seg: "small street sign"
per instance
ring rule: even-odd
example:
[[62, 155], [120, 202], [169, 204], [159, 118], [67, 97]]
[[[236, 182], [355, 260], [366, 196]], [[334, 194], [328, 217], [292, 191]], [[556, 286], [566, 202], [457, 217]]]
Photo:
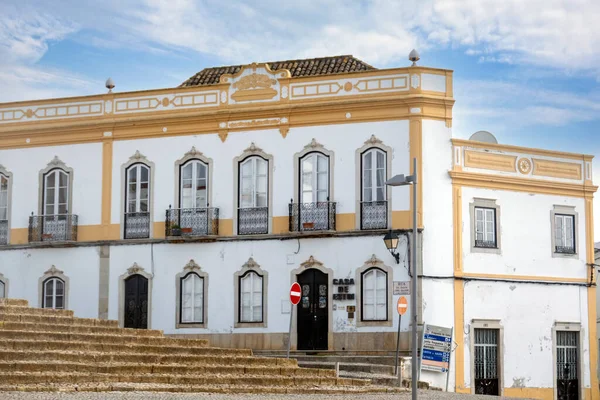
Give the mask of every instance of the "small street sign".
[[393, 284], [393, 295], [410, 295], [410, 281], [394, 281]]
[[301, 295], [301, 288], [298, 282], [294, 282], [291, 287], [290, 290], [290, 300], [293, 305], [297, 305], [300, 301]]
[[403, 296], [399, 298], [397, 304], [397, 310], [399, 315], [404, 315], [406, 312], [408, 307], [407, 306], [407, 301], [405, 297]]

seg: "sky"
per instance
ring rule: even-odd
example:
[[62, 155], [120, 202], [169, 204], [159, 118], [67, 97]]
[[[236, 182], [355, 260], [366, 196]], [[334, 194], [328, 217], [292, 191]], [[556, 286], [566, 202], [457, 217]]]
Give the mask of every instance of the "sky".
[[[404, 67], [410, 65], [406, 55], [414, 48], [420, 52], [420, 65], [454, 70], [453, 137], [466, 138], [478, 130], [492, 131], [500, 143], [589, 154], [600, 158], [600, 138], [597, 127], [600, 119], [600, 2], [595, 0], [281, 0], [135, 0], [0, 0], [0, 102], [104, 93], [106, 78], [112, 77], [116, 85], [114, 92], [175, 87], [204, 67], [350, 54], [377, 68]], [[600, 242], [600, 196], [598, 192], [595, 201], [595, 238]], [[595, 183], [600, 184], [600, 160], [595, 160]]]

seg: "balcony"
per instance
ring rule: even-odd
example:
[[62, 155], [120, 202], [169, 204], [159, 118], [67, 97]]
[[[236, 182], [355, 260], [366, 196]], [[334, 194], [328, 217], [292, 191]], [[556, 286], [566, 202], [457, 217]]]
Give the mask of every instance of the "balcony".
[[78, 216], [73, 214], [40, 215], [36, 216], [32, 214], [29, 218], [28, 239], [30, 243], [41, 242], [74, 241], [78, 240], [77, 239]]
[[166, 213], [165, 225], [166, 229], [165, 233], [167, 237], [174, 236], [179, 236], [190, 237], [197, 236], [218, 235], [219, 212], [219, 208], [197, 208], [175, 209], [169, 208]]
[[327, 231], [336, 229], [336, 202], [324, 201], [326, 202], [306, 203], [296, 203], [290, 202], [289, 207], [289, 232], [315, 231]]
[[361, 202], [361, 223], [360, 230], [384, 229], [388, 228], [388, 201], [373, 201], [371, 202]]
[[269, 220], [268, 211], [268, 207], [250, 207], [246, 208], [238, 208], [238, 235], [264, 234], [268, 234], [268, 224]]
[[135, 239], [150, 238], [150, 212], [134, 212], [132, 213], [124, 213], [124, 239]]
[[0, 220], [0, 245], [4, 245], [8, 244], [8, 220]]

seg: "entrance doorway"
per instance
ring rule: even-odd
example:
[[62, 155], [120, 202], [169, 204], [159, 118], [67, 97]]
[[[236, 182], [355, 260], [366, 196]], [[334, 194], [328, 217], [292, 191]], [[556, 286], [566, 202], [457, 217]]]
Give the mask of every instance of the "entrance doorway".
[[329, 317], [328, 290], [328, 275], [316, 269], [308, 269], [297, 276], [297, 280], [301, 287], [301, 299], [298, 305], [297, 326], [297, 333], [298, 339], [297, 350], [328, 350], [328, 323]]
[[124, 314], [124, 328], [147, 329], [148, 325], [148, 279], [143, 276], [138, 274], [133, 274], [125, 280], [125, 291]]
[[578, 352], [579, 348], [579, 332], [573, 331], [556, 331], [556, 372], [557, 380], [556, 384], [558, 400], [578, 400], [579, 396], [579, 370], [578, 372], [579, 356]]
[[475, 352], [474, 356], [475, 378], [475, 393], [486, 395], [499, 396], [500, 392], [499, 383], [499, 368], [498, 363], [499, 359], [498, 344], [499, 331], [496, 329], [490, 329], [474, 328], [474, 348]]

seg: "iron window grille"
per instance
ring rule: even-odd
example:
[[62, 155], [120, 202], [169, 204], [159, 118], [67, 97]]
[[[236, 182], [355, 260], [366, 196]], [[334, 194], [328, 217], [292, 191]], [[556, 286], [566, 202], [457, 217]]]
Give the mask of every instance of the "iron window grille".
[[336, 202], [330, 202], [328, 197], [326, 202], [304, 203], [293, 203], [292, 199], [289, 205], [289, 228], [290, 232], [312, 231], [324, 231], [336, 229]]
[[579, 334], [575, 331], [556, 331], [556, 343], [557, 393], [557, 398], [560, 400], [578, 399], [579, 388], [578, 369], [578, 365], [579, 359], [578, 354], [579, 344], [578, 346]]
[[28, 239], [30, 243], [39, 242], [64, 241], [77, 241], [78, 216], [73, 214], [39, 215], [37, 216], [32, 214], [29, 218], [28, 235]]
[[150, 238], [150, 212], [133, 212], [131, 213], [124, 213], [124, 239], [131, 239]]
[[248, 207], [246, 208], [238, 208], [238, 235], [267, 234], [268, 232], [268, 224], [269, 220], [268, 211], [268, 207]]
[[474, 228], [475, 236], [475, 247], [482, 248], [497, 248], [497, 233], [496, 212], [496, 208], [479, 207], [475, 207], [475, 230]]
[[388, 225], [388, 201], [372, 201], [370, 202], [361, 202], [361, 230], [378, 229], [387, 229]]
[[474, 331], [475, 338], [474, 345], [475, 394], [494, 395], [499, 395], [498, 353], [498, 339], [499, 333], [497, 329], [490, 329], [476, 328]]
[[575, 215], [559, 214], [555, 214], [555, 227], [554, 225], [555, 233], [555, 253], [562, 254], [575, 254], [576, 237], [575, 232]]
[[0, 220], [0, 245], [4, 245], [8, 244], [8, 220]]
[[218, 235], [219, 213], [219, 209], [210, 207], [202, 208], [188, 208], [172, 209], [170, 205], [168, 210], [166, 210], [165, 228], [167, 237], [172, 236], [195, 236]]

